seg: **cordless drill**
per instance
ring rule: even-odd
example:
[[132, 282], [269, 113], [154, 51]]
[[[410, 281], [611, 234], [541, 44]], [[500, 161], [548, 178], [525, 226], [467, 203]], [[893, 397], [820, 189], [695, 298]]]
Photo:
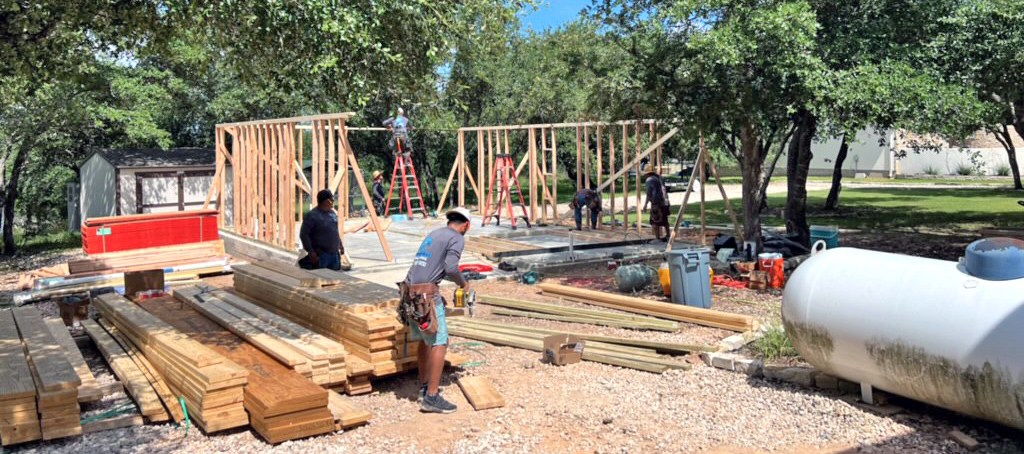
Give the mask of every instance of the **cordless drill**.
[[475, 290], [472, 290], [467, 293], [461, 288], [457, 288], [454, 293], [454, 308], [466, 308], [470, 316], [472, 316], [475, 308], [476, 296]]

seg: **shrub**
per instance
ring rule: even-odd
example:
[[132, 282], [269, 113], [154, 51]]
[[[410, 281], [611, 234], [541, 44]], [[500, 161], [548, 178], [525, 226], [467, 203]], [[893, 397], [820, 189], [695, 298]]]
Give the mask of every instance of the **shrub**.
[[793, 357], [798, 356], [798, 353], [792, 344], [781, 323], [773, 323], [767, 325], [763, 332], [763, 336], [755, 341], [752, 346], [753, 350], [766, 360], [770, 360], [785, 357]]
[[1009, 176], [1011, 171], [1010, 167], [1007, 163], [1003, 163], [996, 166], [994, 170], [995, 174], [999, 176]]
[[976, 173], [976, 169], [972, 165], [965, 163], [961, 163], [956, 165], [954, 171], [956, 175], [964, 176], [968, 176], [972, 175]]
[[923, 170], [926, 175], [929, 175], [934, 176], [939, 174], [939, 170], [935, 167], [931, 165], [927, 165]]

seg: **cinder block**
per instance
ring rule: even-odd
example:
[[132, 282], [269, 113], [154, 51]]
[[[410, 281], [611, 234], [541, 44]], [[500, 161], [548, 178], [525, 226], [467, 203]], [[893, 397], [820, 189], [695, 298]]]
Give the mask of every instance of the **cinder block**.
[[839, 385], [839, 379], [833, 376], [823, 373], [817, 375], [815, 379], [815, 387], [823, 389], [837, 389]]
[[763, 364], [761, 360], [749, 359], [744, 358], [734, 361], [734, 370], [738, 372], [742, 372], [751, 377], [761, 377]]
[[716, 354], [711, 357], [712, 366], [718, 368], [731, 371], [735, 370], [735, 356], [727, 354]]

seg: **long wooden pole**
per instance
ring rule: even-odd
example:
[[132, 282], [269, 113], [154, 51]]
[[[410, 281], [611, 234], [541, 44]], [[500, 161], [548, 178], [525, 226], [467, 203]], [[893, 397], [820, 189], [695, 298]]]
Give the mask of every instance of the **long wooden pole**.
[[456, 163], [459, 169], [459, 182], [458, 203], [460, 207], [465, 207], [466, 164], [465, 153], [464, 132], [460, 130], [457, 135], [457, 139], [458, 143]]
[[[636, 216], [637, 214], [636, 229], [637, 233], [641, 235], [642, 219], [641, 194], [641, 175], [642, 171], [640, 163], [641, 163], [641, 158], [637, 158], [635, 175], [636, 191], [635, 196]], [[638, 157], [641, 152], [640, 145], [641, 133], [641, 125], [638, 121], [635, 126], [635, 152]]]
[[[692, 173], [691, 174], [682, 204], [681, 204], [672, 230], [670, 234], [670, 238], [666, 246], [666, 251], [672, 250], [672, 245], [675, 238], [678, 234], [678, 230], [682, 222], [688, 202], [689, 197], [692, 192], [695, 179]], [[696, 165], [699, 166], [703, 165], [705, 153], [705, 150], [701, 149], [698, 153], [698, 157], [696, 161]]]
[[[596, 177], [598, 186], [602, 183], [602, 176], [603, 172], [602, 165], [603, 157], [602, 138], [603, 126], [598, 125], [596, 129], [595, 137], [596, 143]], [[598, 230], [603, 225], [605, 216], [603, 209], [599, 215]], [[600, 191], [597, 196], [600, 197]]]
[[[343, 145], [346, 149], [346, 153], [348, 161], [365, 202], [368, 206], [372, 205], [372, 199], [366, 186], [358, 161], [353, 153], [350, 145], [346, 139]], [[395, 261], [384, 233], [380, 227], [380, 222], [375, 210], [369, 208], [370, 219], [380, 244], [385, 254], [386, 261], [389, 262]]]
[[[622, 177], [624, 193], [623, 196], [623, 230], [627, 232], [630, 228], [629, 195], [630, 187], [627, 170], [625, 163], [623, 168], [620, 172]], [[622, 159], [624, 163], [629, 162], [628, 155], [628, 128], [627, 124], [622, 124]]]
[[[610, 178], [610, 202], [611, 224], [610, 229], [615, 231], [616, 225], [616, 212], [615, 208], [616, 202], [616, 186], [614, 178]], [[609, 130], [608, 135], [609, 146], [608, 150], [609, 172], [613, 174], [615, 173], [615, 153], [616, 149], [613, 130]]]

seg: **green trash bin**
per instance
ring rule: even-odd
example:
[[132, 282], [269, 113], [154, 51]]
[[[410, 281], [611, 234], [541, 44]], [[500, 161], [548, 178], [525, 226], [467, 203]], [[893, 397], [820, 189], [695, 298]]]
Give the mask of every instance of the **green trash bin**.
[[710, 249], [701, 247], [691, 247], [672, 250], [666, 253], [666, 258], [669, 264], [672, 295], [672, 303], [681, 304], [694, 307], [711, 308], [710, 259]]

